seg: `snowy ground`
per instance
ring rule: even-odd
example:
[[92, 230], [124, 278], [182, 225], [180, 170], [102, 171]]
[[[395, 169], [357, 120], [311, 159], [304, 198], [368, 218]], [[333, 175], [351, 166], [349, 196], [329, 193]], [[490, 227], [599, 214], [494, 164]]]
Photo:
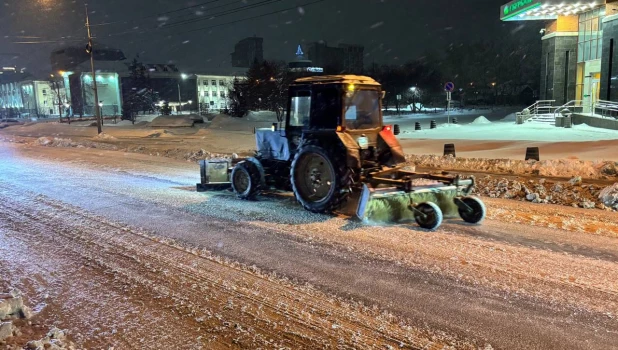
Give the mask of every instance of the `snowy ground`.
[[512, 121], [496, 121], [492, 122], [479, 116], [475, 121], [465, 124], [439, 124], [436, 129], [426, 129], [419, 131], [415, 131], [413, 126], [402, 129], [401, 139], [422, 139], [483, 140], [553, 142], [574, 142], [608, 140], [618, 140], [618, 131], [591, 127], [585, 124], [575, 125], [570, 129], [556, 127], [552, 125], [531, 122], [517, 125]]
[[[287, 196], [262, 196], [258, 203], [241, 201], [226, 193], [194, 193], [197, 165], [139, 154], [81, 148], [67, 149], [3, 143], [0, 151], [0, 269], [3, 280], [25, 290], [32, 305], [47, 301], [48, 318], [43, 320], [74, 331], [80, 344], [104, 345], [119, 348], [221, 348], [240, 340], [238, 347], [264, 347], [315, 348], [319, 344], [342, 342], [350, 348], [386, 348], [390, 341], [403, 339], [404, 348], [424, 348], [427, 338], [464, 348], [470, 342], [478, 349], [489, 343], [495, 348], [518, 349], [611, 348], [618, 339], [618, 304], [615, 298], [618, 257], [615, 213], [488, 199], [489, 217], [480, 227], [463, 224], [460, 220], [448, 220], [437, 232], [427, 232], [410, 225], [367, 227], [347, 218], [309, 214]], [[252, 271], [277, 271], [277, 279]], [[357, 308], [357, 301], [376, 307]], [[306, 281], [315, 286], [305, 290]], [[241, 266], [254, 266], [247, 272]]]

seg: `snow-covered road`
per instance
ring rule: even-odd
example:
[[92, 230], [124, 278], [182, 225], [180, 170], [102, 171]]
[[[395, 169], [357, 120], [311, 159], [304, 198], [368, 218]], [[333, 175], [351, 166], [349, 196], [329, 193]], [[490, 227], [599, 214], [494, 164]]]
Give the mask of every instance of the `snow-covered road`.
[[[89, 241], [101, 240], [105, 250], [121, 249], [122, 245], [99, 224], [84, 234], [72, 235], [73, 227], [59, 218], [74, 210], [86, 216], [96, 215], [119, 224], [138, 228], [158, 239], [170, 240], [185, 247], [207, 249], [215, 255], [289, 278], [297, 285], [309, 283], [325, 293], [374, 305], [407, 320], [414, 330], [421, 330], [441, 341], [465, 347], [464, 339], [480, 346], [490, 344], [496, 348], [531, 349], [607, 349], [618, 343], [618, 239], [614, 231], [615, 213], [569, 209], [568, 217], [559, 215], [559, 207], [530, 205], [489, 199], [489, 219], [481, 226], [471, 226], [455, 221], [445, 223], [439, 231], [430, 233], [409, 226], [367, 227], [345, 218], [308, 214], [286, 196], [265, 196], [257, 203], [240, 201], [225, 193], [196, 193], [193, 189], [198, 177], [196, 165], [157, 157], [91, 149], [60, 149], [2, 143], [0, 149], [0, 212], [21, 214], [11, 220], [26, 220], [28, 212], [56, 218], [46, 224], [65, 225], [66, 230], [48, 232], [67, 244], [89, 235]], [[164, 289], [187, 288], [184, 284], [152, 276], [147, 278], [157, 284], [146, 288]], [[1, 226], [0, 239], [15, 247], [17, 237], [9, 226]], [[571, 220], [568, 231], [551, 228], [560, 226], [554, 220]], [[316, 333], [322, 339], [338, 336], [318, 327]], [[12, 255], [0, 255], [0, 269], [11, 264], [5, 260]], [[195, 302], [199, 294], [185, 293], [187, 303]], [[147, 305], [155, 293], [144, 292], [143, 297]], [[114, 255], [96, 257], [104, 264]], [[112, 344], [114, 333], [101, 335]], [[247, 300], [240, 298], [235, 301], [240, 309]], [[386, 335], [395, 330], [386, 322]], [[119, 290], [123, 286], [110, 283], [109, 288]], [[423, 343], [411, 343], [410, 347], [422, 347]], [[20, 281], [20, 276], [10, 276], [9, 280]], [[49, 208], [39, 207], [42, 200]], [[35, 240], [45, 243], [42, 235]], [[175, 293], [163, 294], [172, 299]], [[71, 313], [71, 304], [64, 309]]]

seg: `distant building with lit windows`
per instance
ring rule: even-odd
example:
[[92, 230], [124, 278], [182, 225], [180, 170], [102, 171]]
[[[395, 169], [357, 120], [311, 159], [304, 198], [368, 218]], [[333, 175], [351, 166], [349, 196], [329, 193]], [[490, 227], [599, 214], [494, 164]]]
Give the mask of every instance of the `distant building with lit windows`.
[[[87, 71], [77, 71], [75, 72], [60, 72], [64, 79], [64, 86], [68, 87], [67, 91], [67, 95], [71, 109], [71, 113], [75, 116], [91, 116], [95, 114], [95, 108], [94, 85], [93, 77], [91, 73]], [[113, 71], [98, 70], [95, 74], [97, 84], [98, 102], [102, 116], [110, 116], [119, 115], [122, 110], [122, 103], [119, 74]]]
[[229, 91], [237, 77], [230, 75], [206, 75], [196, 74], [198, 99], [200, 105], [200, 110], [205, 112], [209, 110], [224, 110], [228, 108], [229, 104]]
[[540, 32], [542, 45], [541, 80], [539, 95], [541, 100], [555, 100], [554, 105], [559, 106], [569, 103], [582, 107], [583, 112], [589, 112], [595, 106], [604, 101], [618, 102], [618, 60], [616, 56], [618, 40], [618, 0], [596, 1], [556, 0], [514, 0], [500, 7], [501, 21], [516, 21], [539, 20], [546, 21], [546, 27]]
[[26, 80], [22, 81], [7, 83], [0, 83], [0, 111], [1, 117], [45, 117], [59, 114], [58, 96], [60, 96], [63, 104], [65, 99], [64, 87], [59, 86], [54, 89], [49, 81], [33, 80]]

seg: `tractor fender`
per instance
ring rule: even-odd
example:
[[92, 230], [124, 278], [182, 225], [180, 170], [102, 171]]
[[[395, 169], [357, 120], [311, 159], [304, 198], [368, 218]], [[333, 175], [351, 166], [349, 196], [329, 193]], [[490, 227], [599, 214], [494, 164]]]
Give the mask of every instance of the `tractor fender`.
[[379, 132], [379, 136], [390, 149], [392, 157], [392, 161], [396, 164], [404, 163], [406, 162], [405, 155], [403, 151], [402, 147], [399, 142], [395, 135], [389, 130], [383, 130]]
[[361, 169], [361, 164], [360, 147], [358, 143], [350, 134], [346, 133], [338, 132], [337, 135], [339, 139], [345, 148], [346, 150], [346, 158], [347, 166], [353, 169]]
[[256, 165], [257, 169], [259, 170], [260, 176], [260, 183], [263, 189], [266, 185], [265, 172], [264, 168], [260, 160], [254, 157], [250, 157], [252, 158], [247, 158], [246, 161], [250, 162]]

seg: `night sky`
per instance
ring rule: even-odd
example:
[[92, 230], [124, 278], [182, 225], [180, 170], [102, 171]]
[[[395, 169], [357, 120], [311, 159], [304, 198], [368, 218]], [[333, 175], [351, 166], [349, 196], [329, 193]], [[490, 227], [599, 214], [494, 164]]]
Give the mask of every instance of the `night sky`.
[[[88, 4], [92, 24], [106, 24], [93, 27], [93, 34], [105, 44], [122, 49], [129, 59], [139, 53], [142, 61], [150, 63], [176, 63], [184, 72], [208, 72], [209, 68], [230, 67], [230, 55], [236, 42], [244, 37], [256, 35], [264, 38], [265, 59], [293, 60], [297, 45], [322, 40], [333, 46], [341, 42], [365, 45], [365, 64], [376, 63], [398, 64], [422, 56], [429, 48], [438, 52], [453, 44], [465, 44], [479, 39], [496, 40], [512, 38], [541, 41], [530, 33], [542, 26], [542, 22], [499, 22], [499, 8], [506, 0], [326, 0], [309, 5], [301, 6], [318, 0], [201, 0], [189, 1], [142, 0], [95, 0]], [[84, 1], [62, 0], [7, 0], [0, 9], [0, 53], [20, 53], [20, 58], [0, 54], [0, 64], [22, 66], [39, 75], [50, 71], [49, 54], [52, 49], [73, 43], [84, 45], [86, 41], [42, 43], [68, 37], [74, 40], [85, 38], [84, 17]], [[289, 11], [231, 24], [225, 23], [281, 10], [292, 7]], [[200, 21], [167, 27], [163, 26], [188, 20]], [[201, 4], [205, 5], [170, 13], [163, 13]], [[37, 42], [35, 44], [12, 44], [17, 41]], [[234, 13], [212, 17], [221, 12], [229, 12], [239, 9]], [[219, 25], [225, 25], [188, 32], [197, 29]], [[249, 9], [241, 7], [256, 6]]]

